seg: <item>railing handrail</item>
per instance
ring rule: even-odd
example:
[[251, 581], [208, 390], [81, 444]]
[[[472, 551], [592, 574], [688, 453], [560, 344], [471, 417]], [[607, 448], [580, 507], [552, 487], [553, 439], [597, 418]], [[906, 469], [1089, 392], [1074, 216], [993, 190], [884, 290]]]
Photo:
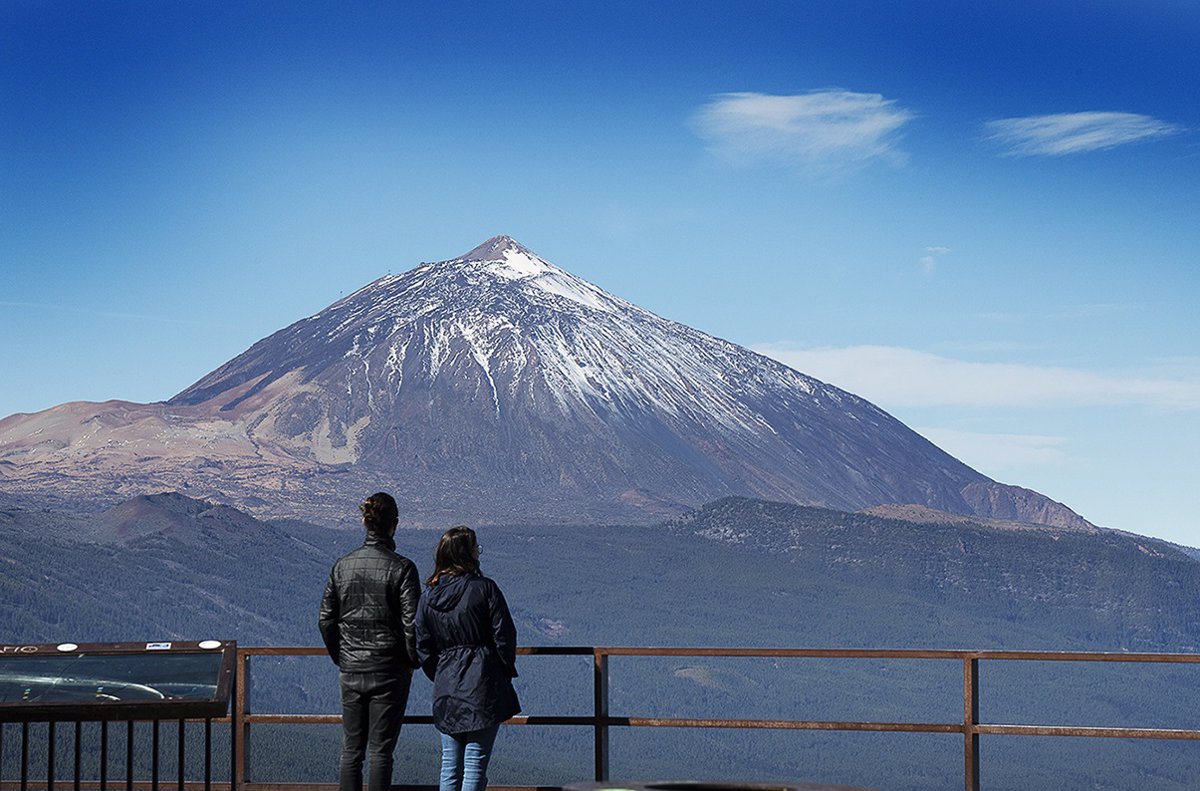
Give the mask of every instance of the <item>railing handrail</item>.
[[[961, 733], [964, 738], [964, 788], [968, 791], [979, 791], [979, 738], [981, 734], [1161, 739], [1172, 740], [1200, 740], [1200, 730], [1019, 724], [979, 723], [979, 661], [1107, 662], [1161, 664], [1200, 664], [1200, 654], [1182, 653], [1019, 650], [704, 647], [585, 646], [526, 646], [517, 648], [518, 655], [589, 656], [593, 658], [594, 711], [590, 716], [533, 715], [513, 717], [510, 724], [591, 726], [594, 730], [595, 780], [608, 780], [608, 728], [613, 727], [679, 727], [894, 732]], [[963, 709], [962, 722], [944, 723], [670, 718], [611, 716], [608, 709], [608, 658], [613, 657], [701, 657], [942, 660], [963, 662]], [[297, 715], [252, 712], [249, 703], [249, 661], [252, 656], [325, 656], [324, 647], [238, 647], [238, 672], [241, 679], [231, 718], [238, 734], [237, 787], [251, 791], [267, 791], [273, 784], [249, 782], [246, 775], [246, 746], [251, 723], [331, 724], [341, 722], [340, 714]], [[406, 715], [405, 724], [432, 724], [431, 716]], [[325, 784], [311, 784], [305, 788], [324, 788]]]
[[[936, 659], [959, 660], [970, 658], [989, 660], [1113, 662], [1200, 664], [1200, 653], [1140, 652], [1049, 651], [1044, 650], [910, 649], [721, 647], [576, 646], [520, 646], [515, 650], [518, 655], [590, 656], [597, 655], [619, 656], [742, 657], [896, 659]], [[326, 656], [326, 649], [318, 646], [238, 646], [238, 654], [270, 656]]]

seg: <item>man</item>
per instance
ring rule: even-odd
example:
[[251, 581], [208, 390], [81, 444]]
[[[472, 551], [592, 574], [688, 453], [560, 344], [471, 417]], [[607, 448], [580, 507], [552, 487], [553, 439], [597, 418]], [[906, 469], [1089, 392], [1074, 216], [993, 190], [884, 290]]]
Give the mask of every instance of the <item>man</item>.
[[396, 553], [393, 539], [398, 521], [398, 508], [389, 493], [374, 493], [360, 506], [366, 537], [363, 545], [335, 562], [320, 606], [319, 627], [328, 653], [340, 670], [340, 689], [343, 712], [343, 749], [340, 761], [340, 791], [361, 791], [364, 750], [369, 757], [369, 791], [389, 791], [392, 780], [393, 754], [404, 714], [413, 670], [419, 666], [415, 648], [415, 616], [420, 593], [419, 575], [412, 561]]

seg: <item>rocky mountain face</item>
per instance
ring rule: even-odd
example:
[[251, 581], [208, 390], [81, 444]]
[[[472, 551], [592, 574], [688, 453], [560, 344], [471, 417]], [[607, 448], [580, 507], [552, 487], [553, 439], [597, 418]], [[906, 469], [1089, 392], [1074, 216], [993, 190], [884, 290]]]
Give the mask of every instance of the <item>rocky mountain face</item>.
[[956, 460], [872, 404], [746, 349], [652, 314], [556, 267], [503, 235], [461, 256], [379, 279], [318, 313], [271, 335], [164, 403], [73, 403], [0, 421], [0, 488], [109, 502], [149, 491], [171, 489], [260, 512], [330, 521], [353, 519], [355, 502], [374, 489], [394, 491], [409, 524], [443, 524], [449, 521], [647, 522], [724, 496], [744, 496], [848, 510], [888, 504], [913, 504], [948, 512], [1083, 527], [1089, 524], [1064, 506], [1032, 491], [999, 484]]

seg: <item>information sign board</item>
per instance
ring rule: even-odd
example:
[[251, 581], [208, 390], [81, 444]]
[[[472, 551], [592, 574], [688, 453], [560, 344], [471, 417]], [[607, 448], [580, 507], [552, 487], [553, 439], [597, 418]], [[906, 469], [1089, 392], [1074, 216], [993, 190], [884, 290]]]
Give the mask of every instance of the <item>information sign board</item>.
[[208, 641], [99, 644], [0, 645], [0, 721], [119, 720], [179, 719], [221, 717], [227, 714], [236, 646], [234, 641]]

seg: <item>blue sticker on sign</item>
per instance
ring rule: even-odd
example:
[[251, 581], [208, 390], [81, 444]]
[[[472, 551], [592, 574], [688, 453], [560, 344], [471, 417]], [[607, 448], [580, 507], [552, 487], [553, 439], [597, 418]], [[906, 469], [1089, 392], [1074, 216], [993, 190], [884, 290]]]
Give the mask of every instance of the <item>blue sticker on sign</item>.
[[168, 642], [163, 642], [159, 643], [146, 643], [146, 650], [168, 650], [172, 648], [172, 643]]

